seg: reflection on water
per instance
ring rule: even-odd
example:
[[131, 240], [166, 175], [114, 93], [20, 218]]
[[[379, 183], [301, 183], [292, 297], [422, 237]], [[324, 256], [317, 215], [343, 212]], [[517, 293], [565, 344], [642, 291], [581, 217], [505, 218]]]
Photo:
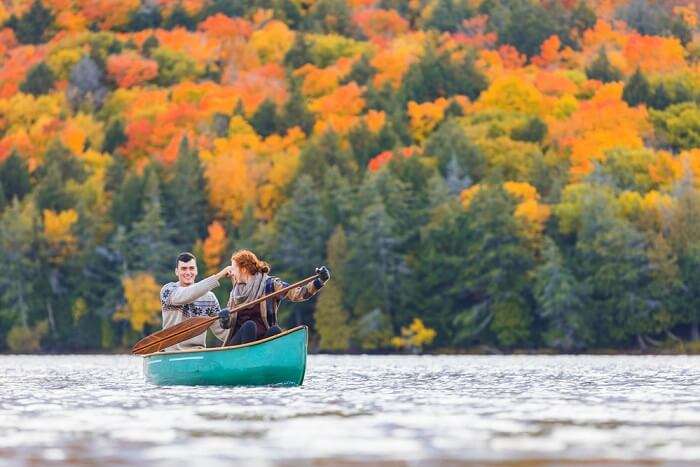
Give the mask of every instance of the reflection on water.
[[558, 462], [587, 459], [638, 462], [700, 463], [700, 357], [512, 356], [310, 356], [305, 385], [294, 388], [157, 387], [144, 383], [138, 356], [74, 356], [0, 356], [0, 465], [174, 465], [231, 465], [231, 459], [257, 459], [257, 465], [337, 465], [362, 461], [383, 462], [387, 465], [455, 465], [469, 461], [525, 465], [542, 460]]

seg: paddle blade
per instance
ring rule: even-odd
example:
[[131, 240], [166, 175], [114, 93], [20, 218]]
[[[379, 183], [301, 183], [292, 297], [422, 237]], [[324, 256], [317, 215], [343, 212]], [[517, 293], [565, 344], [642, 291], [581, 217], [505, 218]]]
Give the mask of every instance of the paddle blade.
[[156, 352], [199, 335], [206, 331], [218, 317], [202, 316], [196, 316], [188, 319], [180, 323], [147, 336], [136, 343], [132, 349], [132, 353], [136, 355], [143, 355]]

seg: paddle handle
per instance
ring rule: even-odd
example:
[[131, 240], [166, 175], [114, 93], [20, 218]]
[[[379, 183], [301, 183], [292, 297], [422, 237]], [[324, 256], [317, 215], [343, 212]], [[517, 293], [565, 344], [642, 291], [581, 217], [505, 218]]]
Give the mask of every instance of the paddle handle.
[[288, 291], [293, 289], [304, 285], [311, 282], [320, 276], [316, 274], [307, 278], [264, 296], [249, 302], [244, 303], [229, 310], [230, 313], [234, 313], [244, 309], [246, 309], [254, 305], [262, 302], [268, 299], [282, 294]]

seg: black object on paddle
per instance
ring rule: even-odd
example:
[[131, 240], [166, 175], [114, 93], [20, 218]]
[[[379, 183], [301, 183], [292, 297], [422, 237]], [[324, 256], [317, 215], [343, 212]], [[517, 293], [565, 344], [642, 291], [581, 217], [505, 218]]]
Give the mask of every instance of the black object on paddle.
[[[132, 353], [136, 355], [143, 355], [156, 352], [194, 337], [206, 331], [220, 317], [216, 316], [197, 316], [185, 320], [178, 324], [154, 333], [145, 337], [136, 343], [132, 349]], [[249, 308], [270, 298], [277, 296], [297, 287], [303, 286], [319, 277], [318, 275], [314, 275], [274, 292], [238, 306], [230, 310], [231, 315], [241, 310]]]

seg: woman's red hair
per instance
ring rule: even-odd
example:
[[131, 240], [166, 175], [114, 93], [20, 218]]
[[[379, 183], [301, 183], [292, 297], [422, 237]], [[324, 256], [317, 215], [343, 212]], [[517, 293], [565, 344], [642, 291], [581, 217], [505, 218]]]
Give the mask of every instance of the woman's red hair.
[[248, 250], [239, 250], [234, 252], [231, 258], [237, 264], [240, 269], [246, 270], [249, 274], [253, 275], [259, 273], [270, 273], [270, 265], [266, 262], [261, 260], [252, 252]]

